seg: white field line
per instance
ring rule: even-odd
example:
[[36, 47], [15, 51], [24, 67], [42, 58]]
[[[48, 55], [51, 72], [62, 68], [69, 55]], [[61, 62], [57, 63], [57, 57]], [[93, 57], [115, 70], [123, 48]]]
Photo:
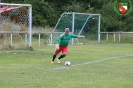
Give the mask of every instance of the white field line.
[[[120, 58], [130, 57], [133, 56], [133, 55], [128, 55], [124, 56], [119, 56], [107, 58], [99, 60], [88, 62], [83, 63], [79, 64], [71, 65], [71, 67], [75, 67], [85, 65], [96, 63], [101, 62], [107, 60]], [[61, 67], [49, 69], [50, 70], [59, 70], [69, 68], [67, 66], [63, 66]]]

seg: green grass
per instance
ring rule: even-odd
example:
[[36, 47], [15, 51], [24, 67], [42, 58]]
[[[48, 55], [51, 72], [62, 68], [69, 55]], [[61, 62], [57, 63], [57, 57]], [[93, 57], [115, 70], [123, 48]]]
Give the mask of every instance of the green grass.
[[[34, 46], [34, 51], [22, 50], [7, 50], [0, 51], [0, 88], [132, 88], [133, 86], [132, 81], [133, 83], [133, 45], [131, 44], [91, 44], [87, 45], [70, 45], [69, 47], [69, 51], [67, 56], [61, 60], [61, 64], [58, 64], [56, 60], [54, 64], [50, 64], [52, 57], [54, 49], [54, 46], [50, 46], [42, 45], [40, 46], [42, 47]], [[67, 60], [71, 62], [71, 66], [66, 67], [64, 64]]]

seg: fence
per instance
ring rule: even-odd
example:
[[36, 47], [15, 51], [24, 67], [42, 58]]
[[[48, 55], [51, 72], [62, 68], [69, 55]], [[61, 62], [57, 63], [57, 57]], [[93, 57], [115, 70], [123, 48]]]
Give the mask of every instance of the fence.
[[[103, 37], [104, 37], [104, 39], [108, 42], [110, 38], [114, 40], [112, 41], [116, 42], [117, 39], [119, 43], [120, 41], [121, 43], [122, 38], [120, 38], [124, 36], [121, 34], [126, 34], [126, 38], [128, 34], [128, 37], [130, 33], [131, 34], [133, 34], [133, 32], [100, 32], [101, 39], [99, 40], [101, 41]], [[51, 37], [49, 41], [46, 42], [50, 42], [49, 43], [51, 46], [52, 44], [51, 40], [52, 42], [52, 37], [53, 37], [51, 32], [34, 32], [36, 31], [32, 32], [32, 35], [36, 34], [37, 35], [38, 45], [39, 47], [41, 44], [41, 35], [46, 34], [50, 36]], [[11, 46], [12, 46], [13, 42], [13, 35], [18, 33], [10, 32], [2, 32], [2, 30], [0, 34], [8, 34], [10, 37], [9, 41]], [[21, 32], [22, 36], [23, 34], [24, 43], [27, 44], [28, 40], [28, 35], [27, 31], [25, 32]], [[131, 38], [132, 39], [133, 39], [133, 35], [130, 36]], [[59, 32], [55, 33], [57, 32], [54, 33], [57, 34], [61, 32]], [[104, 36], [101, 35], [104, 34], [106, 35]], [[111, 36], [108, 35], [112, 34], [111, 35]], [[133, 42], [132, 40], [131, 41]]]
[[118, 42], [121, 42], [121, 35], [124, 34], [129, 34], [127, 35], [132, 34], [133, 34], [133, 32], [100, 32], [100, 34], [106, 34], [106, 41], [110, 40], [109, 39], [109, 34], [112, 34], [113, 36], [113, 41], [116, 42], [116, 33], [118, 36]]
[[[48, 34], [49, 36], [49, 37], [46, 42], [47, 45], [52, 45], [50, 46], [55, 45], [55, 42], [60, 34], [65, 33], [63, 32], [33, 32], [32, 35], [34, 34], [38, 34], [38, 46], [40, 46], [41, 38], [41, 34]], [[73, 44], [73, 40], [74, 42], [73, 38], [71, 43]], [[71, 33], [71, 32], [70, 31], [70, 33]]]
[[[121, 35], [124, 34], [133, 34], [133, 32], [100, 32], [100, 34], [105, 34], [106, 36], [106, 41], [110, 40], [109, 39], [109, 34], [112, 34], [113, 36], [113, 41], [116, 42], [116, 38], [118, 38], [118, 42], [121, 42]], [[53, 36], [51, 32], [33, 32], [32, 35], [34, 34], [38, 34], [38, 46], [40, 46], [41, 38], [41, 34], [47, 34], [51, 36], [49, 37], [51, 37], [49, 41], [46, 42], [49, 42], [49, 45], [52, 45], [52, 38]], [[55, 32], [53, 33], [58, 34], [63, 33], [61, 32]], [[117, 34], [118, 36], [119, 37], [116, 36]], [[101, 39], [100, 38], [100, 40], [101, 40]]]
[[[121, 39], [122, 35], [123, 34], [128, 34], [126, 35], [132, 34], [133, 34], [133, 32], [100, 32], [100, 34], [105, 34], [106, 36], [106, 41], [109, 41], [109, 34], [112, 34], [113, 36], [113, 41], [116, 42], [117, 38], [118, 38], [118, 42], [121, 42], [122, 38]], [[31, 34], [38, 34], [38, 44], [40, 47], [40, 41], [41, 43], [40, 38], [41, 34], [49, 34], [51, 38], [50, 38], [49, 42], [51, 43], [48, 45], [52, 45], [52, 33], [50, 32], [35, 32]], [[61, 33], [63, 32], [55, 32], [55, 34]], [[132, 37], [133, 37], [133, 35], [131, 36]], [[117, 36], [118, 34], [118, 37]], [[112, 37], [112, 36], [111, 35], [111, 37]], [[126, 36], [126, 38], [127, 38], [127, 37]], [[100, 40], [101, 40], [101, 39], [100, 38]], [[124, 36], [125, 36], [125, 35], [124, 35]], [[133, 38], [132, 38], [132, 39], [133, 39]]]

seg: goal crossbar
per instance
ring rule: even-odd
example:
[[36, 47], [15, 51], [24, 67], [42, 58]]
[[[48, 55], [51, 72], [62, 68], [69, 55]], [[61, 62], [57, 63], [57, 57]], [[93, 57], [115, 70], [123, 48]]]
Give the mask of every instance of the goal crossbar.
[[33, 5], [29, 4], [19, 4], [7, 3], [0, 3], [0, 5], [4, 5], [13, 6], [24, 6], [31, 7]]

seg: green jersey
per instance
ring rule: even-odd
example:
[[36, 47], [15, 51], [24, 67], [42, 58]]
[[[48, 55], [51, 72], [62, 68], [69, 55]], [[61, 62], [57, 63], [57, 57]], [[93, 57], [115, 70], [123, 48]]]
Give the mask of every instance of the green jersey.
[[56, 42], [56, 44], [59, 44], [63, 46], [68, 46], [69, 42], [70, 39], [73, 38], [77, 38], [77, 35], [71, 34], [65, 35], [65, 33], [61, 34], [58, 38]]

